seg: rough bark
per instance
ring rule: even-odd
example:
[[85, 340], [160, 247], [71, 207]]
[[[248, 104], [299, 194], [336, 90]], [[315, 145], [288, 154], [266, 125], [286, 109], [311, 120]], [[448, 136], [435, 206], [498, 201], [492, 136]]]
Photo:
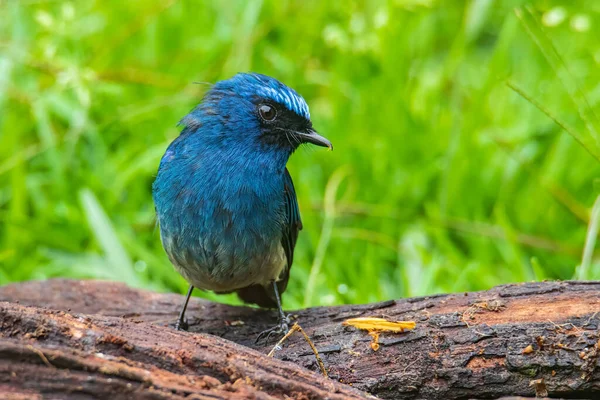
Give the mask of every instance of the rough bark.
[[[11, 285], [0, 287], [0, 311], [0, 390], [28, 395], [41, 394], [59, 396], [69, 393], [75, 398], [109, 397], [144, 398], [282, 398], [286, 395], [295, 398], [361, 398], [367, 395], [359, 389], [382, 398], [415, 399], [435, 399], [498, 398], [504, 396], [543, 396], [577, 398], [600, 398], [600, 282], [546, 282], [499, 286], [488, 291], [412, 298], [374, 304], [315, 308], [291, 312], [314, 341], [329, 372], [329, 380], [319, 376], [315, 357], [300, 335], [292, 337], [273, 358], [266, 357], [269, 346], [254, 344], [256, 335], [276, 322], [275, 311], [230, 306], [193, 299], [188, 310], [190, 332], [176, 332], [171, 328], [182, 301], [182, 296], [137, 290], [118, 283], [91, 281], [52, 280]], [[413, 320], [417, 322], [416, 330], [404, 334], [381, 333], [379, 351], [372, 351], [370, 337], [366, 332], [340, 325], [343, 320], [360, 316], [383, 317], [393, 320]]]

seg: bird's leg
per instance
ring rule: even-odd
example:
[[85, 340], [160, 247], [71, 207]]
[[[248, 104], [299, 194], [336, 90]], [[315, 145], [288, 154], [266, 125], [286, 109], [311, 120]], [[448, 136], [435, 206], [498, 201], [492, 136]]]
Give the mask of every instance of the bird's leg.
[[273, 281], [273, 286], [274, 292], [276, 299], [279, 315], [279, 326], [284, 334], [288, 332], [289, 330], [289, 325], [290, 321], [288, 317], [284, 312], [281, 303], [280, 295], [278, 289], [277, 285], [275, 281]]
[[188, 324], [184, 317], [189, 301], [190, 298], [193, 291], [194, 287], [193, 285], [190, 285], [187, 293], [186, 298], [180, 313], [177, 321], [175, 325], [175, 329], [179, 331], [182, 330], [187, 331], [188, 327]]
[[261, 332], [256, 339], [256, 344], [263, 338], [265, 338], [265, 343], [267, 343], [272, 335], [277, 334], [286, 334], [289, 330], [289, 326], [290, 320], [285, 314], [282, 308], [280, 296], [277, 286], [276, 282], [273, 280], [273, 287], [278, 309], [279, 317], [278, 324], [274, 327]]

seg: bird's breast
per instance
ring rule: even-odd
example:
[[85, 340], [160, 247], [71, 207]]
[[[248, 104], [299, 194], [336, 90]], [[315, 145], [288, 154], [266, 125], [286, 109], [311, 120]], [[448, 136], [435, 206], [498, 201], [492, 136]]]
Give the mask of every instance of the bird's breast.
[[266, 173], [255, 168], [227, 168], [226, 163], [216, 164], [209, 168], [204, 164], [182, 163], [178, 166], [170, 162], [159, 170], [153, 192], [163, 245], [170, 259], [180, 273], [194, 286], [215, 291], [230, 291], [256, 283], [265, 284], [277, 278], [286, 264], [285, 257], [281, 244], [282, 226], [284, 222], [283, 185], [282, 176], [275, 173]]

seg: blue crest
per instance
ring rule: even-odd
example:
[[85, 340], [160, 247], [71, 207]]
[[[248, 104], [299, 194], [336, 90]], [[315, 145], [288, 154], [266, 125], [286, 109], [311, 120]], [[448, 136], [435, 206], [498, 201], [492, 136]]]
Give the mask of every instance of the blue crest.
[[238, 84], [244, 84], [244, 87], [251, 88], [255, 95], [266, 98], [283, 105], [291, 111], [309, 120], [310, 120], [310, 114], [308, 106], [304, 98], [293, 89], [285, 85], [279, 81], [271, 77], [256, 73], [238, 73], [230, 80]]

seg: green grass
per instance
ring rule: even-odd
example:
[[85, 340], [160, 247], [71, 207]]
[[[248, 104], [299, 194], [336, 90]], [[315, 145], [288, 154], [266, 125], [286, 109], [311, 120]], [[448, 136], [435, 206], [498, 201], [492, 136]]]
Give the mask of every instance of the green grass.
[[[298, 194], [304, 225], [297, 247], [291, 282], [285, 295], [286, 307], [366, 302], [434, 293], [485, 289], [500, 283], [549, 279], [600, 279], [599, 261], [594, 252], [600, 209], [596, 180], [600, 175], [600, 44], [600, 8], [596, 1], [492, 1], [452, 2], [429, 0], [338, 2], [310, 1], [92, 1], [0, 0], [0, 283], [62, 276], [119, 280], [155, 290], [183, 292], [187, 284], [174, 271], [162, 249], [156, 228], [150, 187], [162, 153], [179, 132], [176, 123], [198, 102], [209, 83], [248, 69], [275, 76], [296, 89], [308, 100], [315, 127], [335, 144], [335, 152], [307, 148], [294, 155], [289, 166]], [[235, 302], [231, 296], [219, 300]]]

